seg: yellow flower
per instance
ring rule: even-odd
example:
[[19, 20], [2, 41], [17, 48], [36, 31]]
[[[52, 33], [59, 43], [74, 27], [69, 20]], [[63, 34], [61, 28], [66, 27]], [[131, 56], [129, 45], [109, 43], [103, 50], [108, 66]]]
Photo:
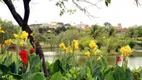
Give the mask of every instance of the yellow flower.
[[3, 31], [1, 26], [0, 28], [0, 33], [5, 33], [4, 30]]
[[84, 54], [89, 57], [90, 57], [90, 52], [88, 51]]
[[101, 58], [100, 55], [97, 59], [98, 60], [102, 59]]
[[78, 49], [79, 48], [78, 45], [78, 40], [73, 40], [73, 45], [74, 49]]
[[59, 44], [59, 47], [62, 49], [66, 49], [66, 45], [65, 47], [64, 43], [60, 43], [62, 44]]
[[13, 34], [14, 37], [17, 38], [19, 37], [18, 34]]
[[101, 52], [100, 51], [99, 49], [98, 49], [97, 48], [94, 52], [95, 55]]
[[9, 46], [12, 42], [12, 40], [11, 39], [7, 39], [6, 41], [5, 39], [5, 44]]
[[65, 49], [66, 51], [67, 54], [68, 52], [72, 53], [72, 51], [71, 46], [69, 46]]
[[96, 49], [97, 47], [96, 43], [93, 41], [92, 40], [89, 44], [89, 47], [92, 49]]
[[120, 49], [121, 55], [122, 56], [124, 56], [125, 57], [130, 55], [132, 51], [129, 45], [125, 46]]
[[21, 39], [27, 39], [28, 37], [28, 33], [25, 31], [23, 31], [21, 35]]
[[24, 46], [24, 44], [21, 40], [20, 42], [20, 46]]
[[101, 60], [102, 57], [103, 59], [103, 55], [100, 55], [97, 59], [97, 60]]

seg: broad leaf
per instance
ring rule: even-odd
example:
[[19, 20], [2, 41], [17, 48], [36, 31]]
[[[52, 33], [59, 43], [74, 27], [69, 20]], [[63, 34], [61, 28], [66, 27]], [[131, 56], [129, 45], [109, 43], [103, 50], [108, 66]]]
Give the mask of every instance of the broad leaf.
[[11, 63], [12, 65], [13, 60], [12, 62], [12, 55], [8, 55], [4, 62], [4, 65], [9, 66]]
[[117, 66], [114, 68], [113, 75], [114, 79], [117, 80], [125, 80], [126, 77], [124, 69], [121, 67]]
[[8, 73], [10, 69], [8, 69], [10, 68], [2, 64], [0, 64], [0, 69], [3, 73], [4, 75]]
[[29, 59], [30, 64], [30, 68], [31, 72], [35, 72], [34, 71], [38, 66], [39, 62], [40, 64], [40, 60], [39, 56], [35, 55], [31, 55], [33, 56], [30, 56], [30, 61]]
[[56, 73], [52, 75], [50, 80], [62, 80], [62, 76], [63, 77], [60, 71], [58, 72], [56, 72]]
[[126, 80], [133, 80], [133, 74], [129, 68], [127, 68], [126, 71]]
[[15, 79], [19, 80], [23, 79], [22, 76], [14, 73], [8, 73], [11, 74]]
[[28, 76], [30, 77], [26, 80], [46, 80], [45, 75], [44, 77], [44, 73], [40, 72], [36, 72], [38, 73], [34, 73], [31, 75]]
[[112, 71], [110, 71], [105, 75], [104, 80], [115, 80], [113, 77]]
[[102, 77], [101, 68], [103, 67], [100, 66], [99, 66], [95, 67], [95, 69], [93, 71], [93, 75], [91, 76], [95, 77], [96, 76], [99, 80], [103, 80]]

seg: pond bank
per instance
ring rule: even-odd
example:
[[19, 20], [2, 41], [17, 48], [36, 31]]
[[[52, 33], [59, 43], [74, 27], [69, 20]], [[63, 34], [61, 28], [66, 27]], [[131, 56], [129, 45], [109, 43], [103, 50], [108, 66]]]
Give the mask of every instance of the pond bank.
[[[142, 61], [142, 57], [128, 57], [128, 66], [130, 69], [137, 68], [141, 66], [142, 66], [142, 63], [139, 61]], [[55, 52], [44, 52], [45, 59], [49, 61], [50, 63], [55, 59], [59, 57], [59, 56], [60, 55]], [[108, 56], [107, 59], [108, 64], [114, 66], [116, 63], [116, 55], [112, 55], [114, 56]], [[82, 55], [78, 55], [78, 57], [81, 65], [82, 64], [83, 64], [84, 61], [86, 56]]]

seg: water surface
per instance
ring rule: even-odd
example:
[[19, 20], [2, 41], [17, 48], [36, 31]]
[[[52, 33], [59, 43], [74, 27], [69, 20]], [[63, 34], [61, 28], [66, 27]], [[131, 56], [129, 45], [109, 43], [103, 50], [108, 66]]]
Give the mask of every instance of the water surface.
[[[128, 66], [131, 70], [133, 68], [137, 68], [141, 66], [142, 66], [142, 62], [140, 61], [142, 61], [142, 57], [128, 57]], [[44, 52], [45, 58], [47, 60], [51, 63], [55, 58], [59, 58], [58, 57], [56, 52]], [[107, 59], [108, 64], [113, 66], [116, 65], [116, 56], [108, 56]], [[79, 56], [80, 65], [81, 63], [82, 65], [85, 59], [85, 56]]]

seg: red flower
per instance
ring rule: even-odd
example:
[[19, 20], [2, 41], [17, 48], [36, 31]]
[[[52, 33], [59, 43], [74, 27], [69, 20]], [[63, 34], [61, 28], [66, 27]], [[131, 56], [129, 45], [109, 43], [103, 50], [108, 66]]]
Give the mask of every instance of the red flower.
[[117, 56], [117, 62], [122, 61], [120, 56]]
[[122, 60], [120, 56], [117, 56], [116, 63], [116, 65], [121, 66], [122, 66]]
[[31, 48], [30, 51], [31, 54], [35, 52], [33, 48]]
[[19, 53], [19, 55], [22, 60], [23, 64], [27, 65], [28, 63], [28, 52], [25, 50], [21, 50]]

